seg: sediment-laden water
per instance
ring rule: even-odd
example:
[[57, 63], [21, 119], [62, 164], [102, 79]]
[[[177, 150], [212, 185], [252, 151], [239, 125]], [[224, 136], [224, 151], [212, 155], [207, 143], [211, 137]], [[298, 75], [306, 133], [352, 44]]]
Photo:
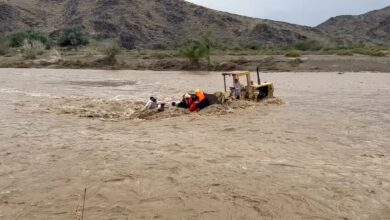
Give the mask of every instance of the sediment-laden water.
[[85, 219], [282, 219], [390, 219], [390, 75], [383, 73], [274, 73], [262, 74], [263, 80], [275, 82], [276, 94], [285, 104], [256, 104], [223, 112], [210, 110], [206, 113], [173, 115], [176, 117], [156, 117], [151, 120], [134, 119], [131, 115], [152, 95], [165, 102], [177, 101], [185, 91], [201, 88], [208, 93], [223, 90], [223, 82], [220, 73], [127, 71], [17, 69], [0, 69], [0, 219], [76, 219], [80, 218], [83, 190], [87, 188]]

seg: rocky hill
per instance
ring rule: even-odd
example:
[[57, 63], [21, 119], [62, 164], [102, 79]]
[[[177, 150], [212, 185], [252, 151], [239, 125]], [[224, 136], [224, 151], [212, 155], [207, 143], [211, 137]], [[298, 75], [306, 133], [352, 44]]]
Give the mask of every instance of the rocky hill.
[[347, 39], [352, 41], [369, 42], [380, 44], [390, 45], [390, 7], [386, 7], [386, 8], [379, 10], [372, 11], [365, 14], [354, 16], [349, 15], [334, 17], [316, 27], [326, 32], [330, 35], [336, 38], [343, 39]]
[[[212, 10], [181, 0], [2, 0], [0, 4], [0, 32], [4, 33], [34, 28], [40, 29], [55, 35], [58, 31], [68, 27], [82, 25], [88, 30], [91, 35], [102, 38], [119, 37], [126, 48], [151, 48], [173, 46], [187, 38], [197, 37], [211, 31], [218, 42], [231, 45], [237, 45], [254, 44], [272, 47], [277, 46], [281, 47], [293, 45], [301, 41], [313, 39], [328, 43], [328, 39], [320, 29], [279, 22], [250, 18]], [[379, 33], [383, 30], [378, 30], [374, 33]]]

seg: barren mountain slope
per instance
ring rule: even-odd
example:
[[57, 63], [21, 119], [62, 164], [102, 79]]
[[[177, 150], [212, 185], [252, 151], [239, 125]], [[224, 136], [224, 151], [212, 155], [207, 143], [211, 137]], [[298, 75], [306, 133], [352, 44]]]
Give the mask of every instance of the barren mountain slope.
[[291, 46], [302, 40], [313, 39], [328, 42], [328, 38], [318, 29], [280, 22], [252, 18], [230, 14], [209, 9], [180, 0], [47, 0], [9, 0], [0, 2], [0, 32], [7, 32], [32, 28], [38, 28], [52, 33], [67, 27], [79, 25], [84, 25], [92, 35], [106, 38], [119, 36], [127, 48], [140, 47], [154, 47], [158, 45], [165, 45], [172, 46], [187, 37], [197, 37], [202, 34], [212, 31], [215, 37], [219, 42], [233, 44], [258, 44], [266, 46]]
[[356, 16], [351, 16], [349, 15], [334, 17], [316, 27], [330, 34], [335, 37], [340, 38], [348, 39], [358, 41], [367, 41], [375, 43], [385, 44], [390, 45], [390, 7], [386, 7], [386, 8], [369, 12], [368, 13]]

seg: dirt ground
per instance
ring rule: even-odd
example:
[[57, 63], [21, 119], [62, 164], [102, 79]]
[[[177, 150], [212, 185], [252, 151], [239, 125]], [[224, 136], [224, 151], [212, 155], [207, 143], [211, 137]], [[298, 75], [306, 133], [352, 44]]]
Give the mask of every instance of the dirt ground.
[[[390, 74], [382, 73], [263, 73], [262, 79], [275, 82], [276, 95], [283, 103], [265, 105], [259, 104], [221, 114], [200, 113], [146, 120], [125, 117], [134, 111], [133, 103], [145, 101], [151, 94], [164, 102], [176, 101], [186, 90], [200, 87], [207, 92], [220, 91], [224, 86], [219, 72], [180, 72], [25, 69], [0, 69], [0, 219], [80, 219], [83, 193], [87, 189], [84, 219], [390, 219]], [[105, 112], [119, 112], [124, 116], [114, 120], [105, 120]], [[100, 113], [102, 117], [83, 117], [83, 109]]]
[[213, 55], [211, 58], [211, 64], [210, 68], [204, 60], [198, 65], [191, 64], [185, 59], [173, 55], [166, 51], [156, 52], [145, 52], [145, 55], [128, 54], [124, 53], [116, 56], [117, 63], [113, 64], [103, 59], [102, 55], [90, 54], [84, 51], [77, 52], [59, 52], [54, 50], [48, 52], [44, 55], [33, 60], [25, 60], [21, 54], [9, 57], [1, 57], [0, 62], [0, 67], [7, 68], [47, 68], [60, 69], [64, 68], [79, 69], [121, 69], [167, 71], [196, 70], [205, 70], [210, 69], [215, 71], [236, 70], [246, 70], [255, 71], [258, 65], [261, 71], [272, 72], [365, 72], [369, 71], [374, 72], [388, 72], [390, 68], [390, 57], [375, 57], [355, 54], [354, 56], [322, 55], [303, 55], [297, 58], [291, 58], [280, 55]]

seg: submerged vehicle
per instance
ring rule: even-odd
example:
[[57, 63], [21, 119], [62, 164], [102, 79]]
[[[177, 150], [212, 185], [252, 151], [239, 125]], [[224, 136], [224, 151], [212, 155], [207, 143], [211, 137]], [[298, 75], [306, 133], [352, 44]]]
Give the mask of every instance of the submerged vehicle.
[[224, 79], [224, 86], [225, 94], [227, 91], [227, 86], [226, 77], [228, 76], [233, 78], [233, 83], [237, 80], [239, 81], [240, 76], [241, 77], [246, 77], [246, 85], [243, 85], [243, 86], [240, 92], [244, 98], [248, 99], [253, 100], [259, 101], [265, 98], [273, 98], [274, 88], [274, 86], [272, 82], [261, 82], [260, 78], [259, 67], [257, 69], [257, 84], [253, 84], [255, 83], [251, 80], [251, 73], [248, 71], [235, 71], [222, 73], [222, 75]]

